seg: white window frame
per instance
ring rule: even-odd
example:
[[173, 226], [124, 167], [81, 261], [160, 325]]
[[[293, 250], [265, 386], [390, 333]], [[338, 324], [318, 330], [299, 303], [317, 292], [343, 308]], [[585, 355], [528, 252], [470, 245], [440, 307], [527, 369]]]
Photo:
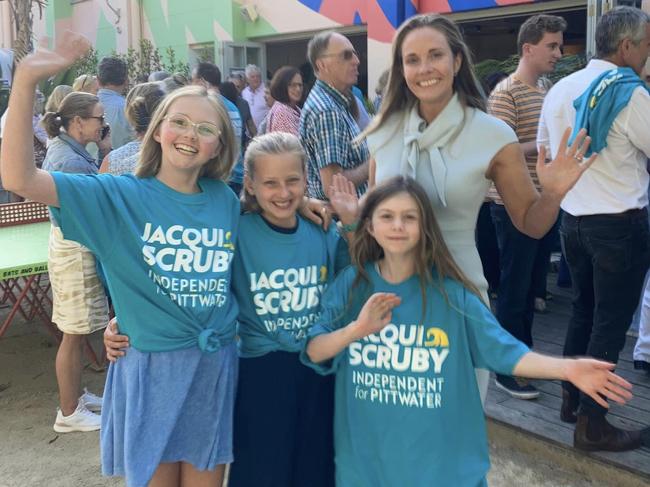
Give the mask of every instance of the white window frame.
[[212, 58], [211, 62], [216, 59], [216, 47], [214, 41], [206, 41], [208, 42], [203, 42], [191, 44], [188, 47], [188, 59], [190, 66], [195, 67], [201, 60], [197, 54], [199, 50], [212, 49]]
[[244, 71], [247, 64], [250, 65], [247, 54], [244, 66], [235, 65], [233, 57], [233, 48], [241, 48], [246, 49], [251, 48], [255, 48], [259, 49], [260, 55], [259, 63], [257, 64], [261, 71], [262, 75], [262, 82], [266, 81], [267, 64], [266, 59], [266, 46], [264, 43], [249, 41], [245, 41], [241, 42], [222, 42], [220, 49], [220, 54], [218, 64], [221, 70], [223, 79], [227, 79], [233, 71]]

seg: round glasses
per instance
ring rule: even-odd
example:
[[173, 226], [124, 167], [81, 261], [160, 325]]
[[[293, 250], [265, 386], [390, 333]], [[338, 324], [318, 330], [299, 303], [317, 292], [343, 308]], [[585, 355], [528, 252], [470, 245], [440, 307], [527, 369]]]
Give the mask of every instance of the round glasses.
[[170, 129], [179, 134], [184, 134], [191, 130], [195, 130], [198, 137], [207, 141], [214, 141], [220, 136], [221, 132], [215, 124], [208, 122], [193, 123], [186, 115], [179, 114], [164, 116], [164, 118], [168, 123]]

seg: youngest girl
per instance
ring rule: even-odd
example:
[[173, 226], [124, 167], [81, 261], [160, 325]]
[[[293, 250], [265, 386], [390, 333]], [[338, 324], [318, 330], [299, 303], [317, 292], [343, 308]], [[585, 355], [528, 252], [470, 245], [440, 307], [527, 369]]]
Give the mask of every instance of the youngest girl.
[[606, 408], [605, 397], [623, 403], [630, 398], [630, 384], [610, 371], [615, 365], [588, 359], [565, 359], [548, 357], [532, 352], [503, 329], [479, 297], [479, 293], [458, 268], [444, 242], [425, 191], [413, 180], [398, 176], [378, 186], [367, 194], [351, 247], [352, 266], [343, 271], [330, 286], [323, 297], [321, 318], [310, 330], [304, 359], [323, 373], [336, 372], [335, 405], [335, 444], [336, 486], [341, 487], [422, 486], [437, 485], [470, 486], [485, 485], [489, 462], [485, 422], [474, 371], [478, 367], [516, 376], [569, 380]]

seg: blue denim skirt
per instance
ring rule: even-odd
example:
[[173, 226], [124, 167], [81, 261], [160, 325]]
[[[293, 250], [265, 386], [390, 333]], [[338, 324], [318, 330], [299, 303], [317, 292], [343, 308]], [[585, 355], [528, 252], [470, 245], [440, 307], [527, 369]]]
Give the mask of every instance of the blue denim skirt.
[[108, 476], [124, 476], [128, 487], [146, 487], [160, 463], [187, 462], [199, 470], [214, 470], [218, 465], [233, 462], [232, 435], [233, 413], [238, 366], [236, 345], [233, 343], [213, 353], [204, 353], [195, 348], [166, 352], [145, 353], [129, 347], [125, 357], [110, 365], [105, 386], [102, 414], [102, 425], [100, 434], [102, 473]]

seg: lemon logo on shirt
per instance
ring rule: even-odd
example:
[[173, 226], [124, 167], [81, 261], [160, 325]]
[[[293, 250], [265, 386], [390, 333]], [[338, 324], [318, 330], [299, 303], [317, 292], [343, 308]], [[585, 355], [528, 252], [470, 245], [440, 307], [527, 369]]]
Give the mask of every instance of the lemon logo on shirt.
[[326, 282], [327, 280], [327, 273], [328, 275], [327, 267], [325, 266], [321, 266], [320, 269], [320, 282]]
[[233, 251], [235, 250], [235, 247], [231, 240], [232, 233], [229, 231], [225, 233], [225, 243], [223, 244], [223, 248], [225, 248], [229, 249]]
[[449, 348], [449, 340], [447, 335], [442, 329], [434, 327], [426, 329], [426, 341], [424, 342], [424, 346], [429, 347], [442, 347]]

